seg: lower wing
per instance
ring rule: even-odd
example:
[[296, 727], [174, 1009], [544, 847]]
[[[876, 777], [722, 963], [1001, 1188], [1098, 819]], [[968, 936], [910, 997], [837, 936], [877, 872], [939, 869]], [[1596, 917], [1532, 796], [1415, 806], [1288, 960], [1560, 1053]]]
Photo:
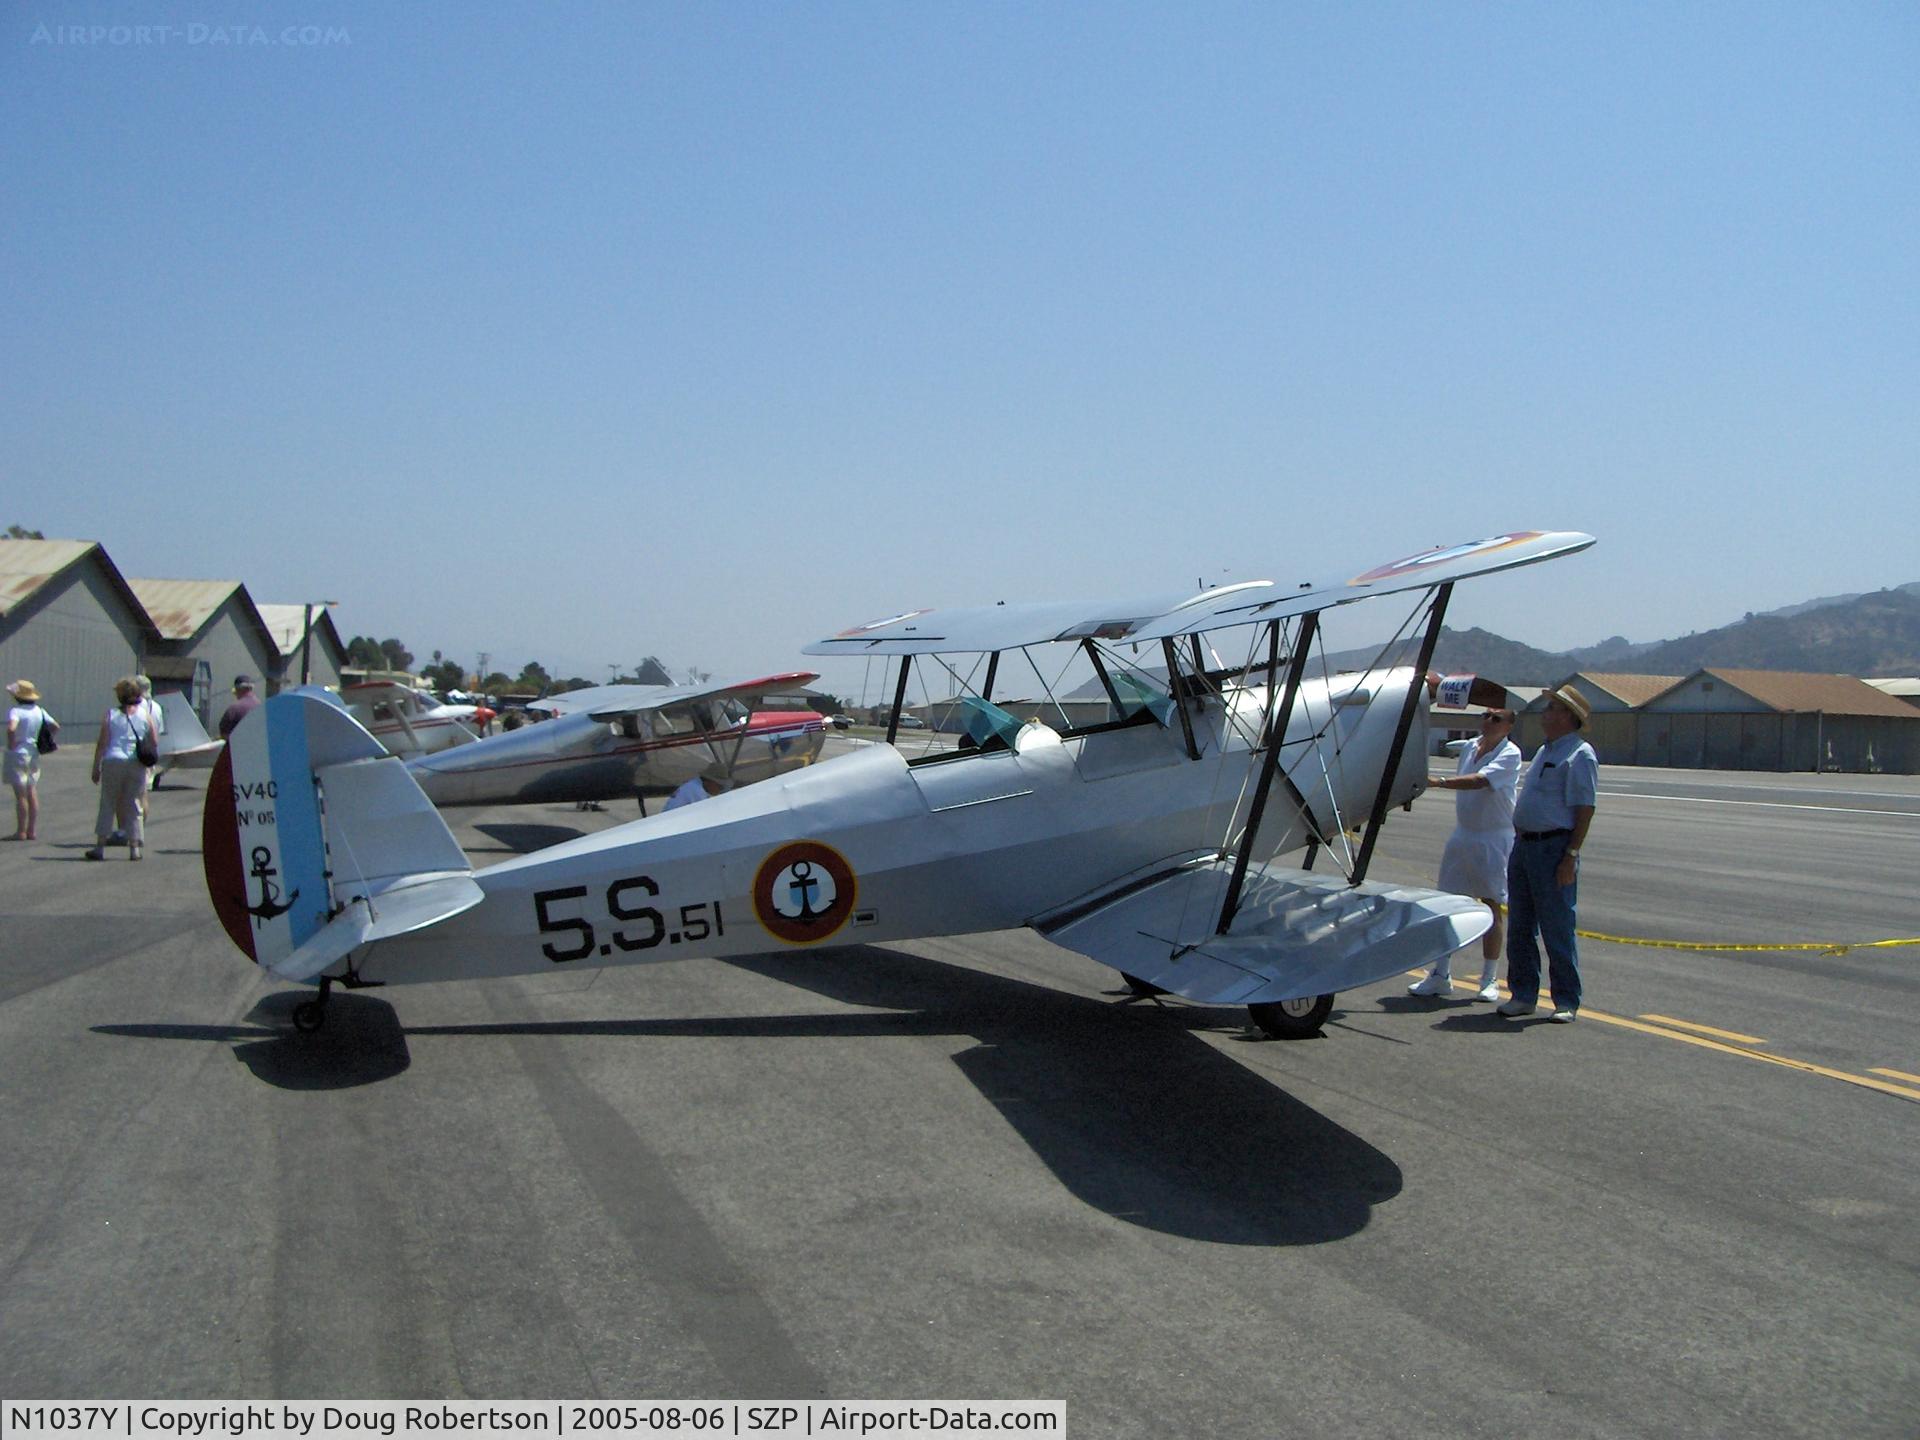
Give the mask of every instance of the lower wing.
[[1110, 897], [1082, 903], [1033, 923], [1043, 937], [1170, 992], [1204, 1003], [1262, 1004], [1339, 992], [1433, 963], [1483, 935], [1492, 926], [1492, 912], [1478, 900], [1432, 890], [1373, 882], [1350, 885], [1343, 876], [1268, 865], [1249, 870], [1230, 932], [1213, 934], [1230, 876], [1230, 862], [1214, 860], [1190, 864], [1124, 886]]

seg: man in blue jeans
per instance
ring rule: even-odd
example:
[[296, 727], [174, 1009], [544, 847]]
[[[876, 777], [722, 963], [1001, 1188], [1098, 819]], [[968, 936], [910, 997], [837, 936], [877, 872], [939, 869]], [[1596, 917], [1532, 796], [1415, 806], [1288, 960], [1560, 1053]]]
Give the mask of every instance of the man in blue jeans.
[[1579, 734], [1591, 714], [1588, 700], [1573, 686], [1565, 683], [1546, 692], [1547, 706], [1542, 719], [1547, 742], [1537, 751], [1524, 778], [1514, 813], [1515, 843], [1508, 862], [1509, 924], [1507, 946], [1509, 998], [1496, 1012], [1511, 1019], [1531, 1015], [1537, 1009], [1540, 983], [1539, 942], [1547, 949], [1555, 1022], [1576, 1021], [1582, 993], [1577, 957], [1576, 908], [1580, 853], [1594, 814], [1597, 791], [1597, 755]]

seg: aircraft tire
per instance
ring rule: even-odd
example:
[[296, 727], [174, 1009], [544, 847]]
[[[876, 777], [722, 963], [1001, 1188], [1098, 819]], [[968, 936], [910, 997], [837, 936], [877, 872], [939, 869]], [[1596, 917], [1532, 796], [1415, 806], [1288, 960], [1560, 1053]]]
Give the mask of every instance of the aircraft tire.
[[323, 1026], [325, 1015], [324, 1007], [318, 1000], [306, 1000], [296, 1005], [292, 1012], [293, 1025], [298, 1032], [308, 1034], [316, 1032]]
[[1331, 1013], [1335, 998], [1334, 993], [1279, 1002], [1248, 1005], [1251, 1022], [1269, 1037], [1279, 1039], [1297, 1039], [1310, 1038], [1319, 1034]]
[[1147, 998], [1163, 995], [1167, 993], [1164, 989], [1125, 972], [1121, 972], [1121, 978], [1131, 993], [1136, 997]]

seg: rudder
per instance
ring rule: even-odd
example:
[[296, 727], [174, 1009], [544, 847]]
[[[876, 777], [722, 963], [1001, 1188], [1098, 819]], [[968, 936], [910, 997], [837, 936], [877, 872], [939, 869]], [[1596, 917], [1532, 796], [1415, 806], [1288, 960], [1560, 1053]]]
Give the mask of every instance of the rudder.
[[256, 963], [287, 979], [311, 978], [364, 943], [434, 923], [484, 898], [456, 841], [406, 770], [345, 711], [307, 695], [283, 694], [269, 700], [237, 725], [211, 776], [203, 818], [203, 856], [209, 894], [229, 938]]

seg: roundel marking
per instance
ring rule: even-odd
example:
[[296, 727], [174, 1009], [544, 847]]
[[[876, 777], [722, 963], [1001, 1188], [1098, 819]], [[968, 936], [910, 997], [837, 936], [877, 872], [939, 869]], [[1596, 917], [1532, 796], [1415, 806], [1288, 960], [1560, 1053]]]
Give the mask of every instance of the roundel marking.
[[858, 880], [844, 858], [831, 847], [815, 841], [799, 841], [784, 845], [769, 854], [759, 866], [751, 892], [755, 916], [770, 935], [789, 944], [809, 944], [825, 940], [841, 929], [854, 909]]
[[1365, 585], [1415, 572], [1428, 567], [1503, 548], [1535, 538], [1544, 532], [1528, 531], [1504, 534], [1453, 546], [1419, 553], [1375, 568], [1353, 578], [1347, 583], [1351, 586]]

